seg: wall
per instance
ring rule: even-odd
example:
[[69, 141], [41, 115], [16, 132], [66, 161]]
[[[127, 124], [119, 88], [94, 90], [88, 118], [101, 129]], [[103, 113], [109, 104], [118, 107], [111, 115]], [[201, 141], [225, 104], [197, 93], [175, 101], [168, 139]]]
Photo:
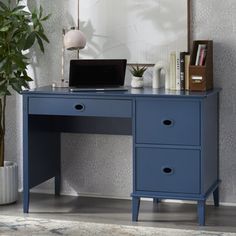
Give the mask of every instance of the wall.
[[[236, 4], [235, 0], [193, 0], [192, 12], [192, 31], [193, 39], [214, 39], [214, 78], [215, 86], [223, 89], [221, 93], [220, 102], [220, 177], [222, 181], [220, 192], [221, 201], [227, 203], [236, 203], [236, 160], [235, 156], [236, 150], [235, 146], [236, 140], [236, 101], [235, 96], [236, 82], [235, 78], [236, 66]], [[76, 194], [80, 192], [103, 196], [124, 197], [130, 197], [132, 179], [131, 178], [131, 169], [132, 141], [130, 136], [93, 135], [82, 134], [62, 134], [63, 189], [64, 193]], [[47, 12], [53, 13], [52, 19], [46, 24], [47, 34], [51, 42], [46, 48], [45, 56], [36, 51], [37, 59], [34, 59], [34, 69], [30, 72], [35, 75], [36, 85], [44, 85], [49, 84], [56, 78], [60, 78], [61, 44], [61, 28], [72, 25], [73, 19], [72, 15], [76, 20], [77, 1], [67, 0], [58, 0], [56, 4], [51, 1], [41, 0], [36, 3], [41, 3]], [[7, 124], [8, 128], [6, 153], [9, 159], [13, 159], [17, 156], [18, 162], [22, 164], [22, 159], [20, 119], [20, 103], [18, 97], [11, 96], [8, 100], [8, 115]], [[51, 183], [49, 183], [41, 186], [38, 190], [43, 191], [53, 191]], [[149, 77], [146, 83], [150, 85], [150, 70], [146, 75]], [[76, 57], [73, 54], [67, 55], [67, 59]], [[129, 83], [128, 77], [126, 82]]]

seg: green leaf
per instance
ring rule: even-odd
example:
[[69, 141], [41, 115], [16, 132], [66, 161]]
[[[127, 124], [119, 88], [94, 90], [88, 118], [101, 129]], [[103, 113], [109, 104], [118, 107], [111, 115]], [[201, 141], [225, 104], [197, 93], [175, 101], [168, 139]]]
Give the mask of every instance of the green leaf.
[[53, 14], [48, 14], [48, 15], [42, 18], [41, 21], [43, 21], [48, 20], [51, 16]]
[[0, 71], [1, 71], [7, 61], [7, 58], [3, 58], [2, 60], [1, 58], [0, 65]]
[[24, 46], [24, 50], [28, 49], [32, 47], [35, 41], [36, 36], [35, 32], [34, 32], [30, 33], [30, 34], [27, 38]]
[[41, 19], [43, 13], [43, 9], [41, 5], [40, 4], [39, 17]]
[[9, 9], [1, 0], [0, 2], [0, 6], [3, 10], [8, 11], [9, 11]]
[[0, 27], [0, 32], [5, 32], [9, 30], [9, 26], [5, 26], [1, 28]]
[[12, 85], [11, 83], [12, 88], [19, 93], [23, 90], [22, 89], [21, 85], [17, 83], [13, 83]]
[[15, 63], [16, 65], [22, 69], [25, 69], [26, 68], [26, 64], [21, 57], [20, 57], [16, 55], [12, 55], [12, 59]]
[[40, 49], [44, 54], [44, 48], [43, 43], [41, 39], [38, 35], [36, 35], [38, 44], [39, 44]]
[[23, 6], [18, 6], [13, 9], [12, 12], [15, 12], [21, 10], [25, 8], [25, 6], [21, 5]]
[[41, 38], [48, 43], [49, 43], [49, 39], [47, 38], [45, 34], [39, 31], [39, 32], [36, 33], [41, 37], [39, 38]]

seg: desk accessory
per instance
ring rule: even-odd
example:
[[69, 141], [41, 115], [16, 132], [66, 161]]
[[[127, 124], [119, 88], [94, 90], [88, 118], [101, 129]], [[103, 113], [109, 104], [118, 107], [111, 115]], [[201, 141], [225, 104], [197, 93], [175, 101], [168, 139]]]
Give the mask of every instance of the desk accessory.
[[161, 86], [161, 72], [163, 72], [165, 77], [165, 89], [170, 89], [170, 82], [169, 77], [170, 65], [163, 61], [160, 61], [156, 63], [153, 68], [153, 75], [152, 84], [152, 88], [160, 88]]
[[146, 66], [141, 66], [138, 65], [134, 66], [130, 66], [130, 71], [132, 75], [131, 86], [133, 88], [143, 88], [144, 84], [143, 77], [144, 72], [148, 69], [147, 68]]
[[[68, 87], [68, 81], [65, 81], [64, 76], [64, 58], [65, 48], [66, 50], [75, 51], [79, 51], [79, 50], [84, 48], [86, 44], [86, 38], [83, 32], [79, 30], [79, 18], [78, 20], [78, 27], [71, 27], [69, 31], [65, 32], [67, 31], [64, 29], [62, 30], [63, 42], [62, 49], [61, 68], [61, 80], [59, 83], [55, 82], [52, 83], [52, 87]], [[79, 1], [78, 3], [78, 9], [79, 7]], [[79, 13], [79, 8], [78, 10], [78, 15]]]
[[193, 42], [193, 50], [190, 61], [189, 72], [189, 89], [192, 91], [204, 91], [209, 90], [213, 88], [213, 41], [211, 40], [198, 40]]

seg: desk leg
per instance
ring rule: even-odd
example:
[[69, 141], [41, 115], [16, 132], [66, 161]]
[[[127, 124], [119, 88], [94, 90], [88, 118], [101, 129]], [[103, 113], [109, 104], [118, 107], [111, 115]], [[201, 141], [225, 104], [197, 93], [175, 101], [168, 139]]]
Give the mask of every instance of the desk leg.
[[55, 177], [55, 194], [56, 196], [60, 196], [61, 182], [61, 173], [58, 173]]
[[29, 196], [30, 198], [29, 189], [26, 187], [24, 187], [23, 194], [23, 211], [24, 213], [28, 213], [29, 209]]
[[138, 221], [138, 217], [140, 204], [140, 198], [138, 197], [133, 197], [132, 200], [132, 221]]
[[157, 198], [153, 198], [153, 203], [158, 204], [159, 203], [159, 199]]
[[198, 203], [198, 218], [199, 224], [200, 226], [204, 226], [205, 224], [205, 200], [199, 200]]
[[217, 207], [219, 206], [219, 187], [217, 187], [213, 192], [214, 205]]

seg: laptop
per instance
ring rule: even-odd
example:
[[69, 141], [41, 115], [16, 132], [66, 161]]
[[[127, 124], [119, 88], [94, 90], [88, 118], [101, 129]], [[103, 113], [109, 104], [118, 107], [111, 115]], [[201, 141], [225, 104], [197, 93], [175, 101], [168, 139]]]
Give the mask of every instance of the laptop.
[[70, 60], [69, 83], [69, 88], [71, 92], [79, 92], [100, 91], [124, 91], [128, 89], [124, 87], [125, 74], [127, 61], [126, 59], [81, 59], [77, 60]]

